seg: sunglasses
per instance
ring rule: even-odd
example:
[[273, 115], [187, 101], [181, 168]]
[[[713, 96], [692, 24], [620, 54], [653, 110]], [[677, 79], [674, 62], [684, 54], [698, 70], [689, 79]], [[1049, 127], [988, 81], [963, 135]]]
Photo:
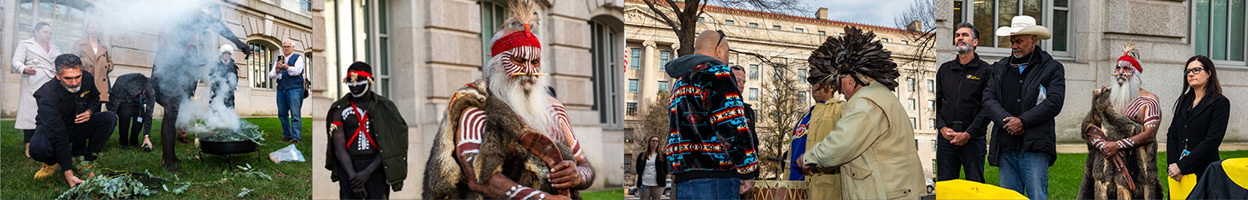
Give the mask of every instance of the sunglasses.
[[1199, 72], [1201, 72], [1205, 70], [1206, 69], [1202, 67], [1198, 67], [1196, 68], [1188, 69], [1184, 70], [1184, 74], [1199, 74]]
[[722, 30], [716, 30], [716, 31], [720, 36], [719, 40], [717, 40], [717, 44], [714, 46], [718, 47], [722, 41], [724, 41], [726, 39], [726, 35], [725, 34]]

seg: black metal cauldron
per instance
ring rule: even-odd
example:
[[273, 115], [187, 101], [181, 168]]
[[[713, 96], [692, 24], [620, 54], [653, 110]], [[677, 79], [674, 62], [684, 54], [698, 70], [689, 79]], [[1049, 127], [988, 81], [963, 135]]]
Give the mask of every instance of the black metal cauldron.
[[232, 163], [229, 159], [230, 156], [236, 154], [242, 154], [255, 152], [257, 156], [257, 160], [263, 160], [263, 156], [259, 152], [258, 144], [253, 141], [214, 141], [210, 138], [201, 138], [199, 142], [200, 146], [199, 159], [203, 162], [203, 153], [223, 156], [227, 157], [227, 161]]

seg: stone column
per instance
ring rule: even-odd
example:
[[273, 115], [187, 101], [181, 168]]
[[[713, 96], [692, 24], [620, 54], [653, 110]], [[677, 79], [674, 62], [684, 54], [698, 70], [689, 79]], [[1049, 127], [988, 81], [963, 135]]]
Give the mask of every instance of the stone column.
[[[641, 113], [647, 112], [645, 109], [649, 103], [654, 100], [654, 95], [657, 91], [657, 82], [656, 77], [659, 75], [658, 70], [659, 65], [656, 52], [657, 48], [656, 42], [652, 40], [643, 41], [644, 51], [642, 54], [642, 64], [639, 72], [642, 76], [638, 77], [639, 80], [639, 93], [636, 94], [641, 98], [638, 98], [638, 112]], [[626, 89], [629, 86], [625, 85]]]

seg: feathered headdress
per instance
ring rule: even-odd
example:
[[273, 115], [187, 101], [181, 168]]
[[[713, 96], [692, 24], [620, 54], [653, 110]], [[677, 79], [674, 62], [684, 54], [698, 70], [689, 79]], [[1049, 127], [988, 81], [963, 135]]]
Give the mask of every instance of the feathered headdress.
[[845, 35], [841, 37], [829, 36], [825, 42], [811, 54], [808, 60], [813, 69], [812, 74], [850, 74], [859, 85], [869, 84], [861, 77], [869, 77], [894, 91], [898, 84], [895, 79], [900, 76], [896, 64], [890, 58], [891, 52], [884, 49], [881, 43], [875, 40], [874, 32], [864, 32], [856, 27], [844, 27]]
[[1124, 61], [1130, 63], [1136, 70], [1138, 72], [1142, 73], [1142, 67], [1139, 62], [1136, 58], [1139, 54], [1139, 50], [1136, 47], [1138, 44], [1132, 41], [1123, 47], [1124, 54], [1118, 58], [1117, 62], [1122, 62]]

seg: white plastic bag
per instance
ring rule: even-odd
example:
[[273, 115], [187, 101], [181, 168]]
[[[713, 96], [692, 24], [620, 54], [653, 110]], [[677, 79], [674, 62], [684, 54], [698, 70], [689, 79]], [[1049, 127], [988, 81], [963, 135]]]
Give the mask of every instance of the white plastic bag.
[[304, 162], [305, 160], [303, 154], [296, 148], [294, 144], [291, 145], [270, 153], [269, 156], [270, 160], [274, 161], [275, 163], [279, 163], [285, 161]]

